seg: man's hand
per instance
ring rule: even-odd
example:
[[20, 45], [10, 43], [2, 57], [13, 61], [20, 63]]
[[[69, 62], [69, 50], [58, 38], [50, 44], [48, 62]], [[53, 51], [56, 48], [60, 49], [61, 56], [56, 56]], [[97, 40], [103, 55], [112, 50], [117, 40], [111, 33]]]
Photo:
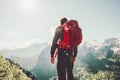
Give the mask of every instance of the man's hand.
[[76, 61], [76, 57], [74, 57], [72, 59], [74, 63]]
[[51, 57], [51, 63], [55, 64], [54, 63], [54, 57]]

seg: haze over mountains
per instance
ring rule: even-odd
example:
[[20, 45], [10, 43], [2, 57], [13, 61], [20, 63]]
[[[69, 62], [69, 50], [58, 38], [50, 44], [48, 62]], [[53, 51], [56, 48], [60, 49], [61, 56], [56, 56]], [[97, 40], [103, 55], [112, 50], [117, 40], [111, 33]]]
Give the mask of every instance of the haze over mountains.
[[[2, 53], [7, 57], [13, 60], [17, 60], [19, 64], [25, 68], [25, 69], [29, 70], [35, 74], [37, 76], [38, 80], [47, 80], [51, 78], [52, 76], [56, 76], [56, 65], [51, 64], [50, 61], [50, 45], [46, 43], [40, 44], [39, 44], [35, 43], [37, 44], [32, 44], [32, 45], [26, 48], [21, 48], [13, 50], [6, 50], [8, 49], [1, 50], [1, 54]], [[115, 54], [120, 55], [120, 38], [108, 38], [110, 39], [106, 39], [102, 42], [96, 41], [84, 41], [79, 47], [78, 46], [79, 50], [77, 58], [77, 61], [75, 63], [74, 73], [76, 73], [79, 67], [80, 68], [82, 65], [82, 68], [88, 67], [90, 67], [89, 68], [93, 73], [97, 73], [99, 68], [99, 70], [106, 70], [105, 64], [106, 65], [107, 65], [106, 61], [112, 64], [112, 62], [108, 60], [113, 58]], [[102, 59], [106, 59], [105, 60], [103, 63]], [[88, 66], [85, 66], [86, 65]]]
[[39, 44], [35, 43], [37, 44], [33, 44], [31, 45], [26, 48], [20, 48], [11, 50], [5, 49], [1, 50], [1, 53], [3, 53], [5, 57], [10, 58], [12, 60], [17, 60], [19, 64], [29, 70], [31, 70], [36, 63], [36, 62], [38, 58], [38, 57], [44, 48], [45, 48], [49, 45], [47, 43]]

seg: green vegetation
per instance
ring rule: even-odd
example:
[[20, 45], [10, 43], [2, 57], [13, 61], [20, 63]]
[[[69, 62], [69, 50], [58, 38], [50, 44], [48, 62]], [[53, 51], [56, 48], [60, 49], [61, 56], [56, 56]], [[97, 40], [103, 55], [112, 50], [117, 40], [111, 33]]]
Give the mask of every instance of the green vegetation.
[[25, 72], [24, 74], [24, 69], [23, 69], [16, 63], [8, 59], [5, 59], [3, 55], [1, 53], [0, 55], [0, 80], [33, 80], [30, 76], [29, 78]]
[[[85, 70], [84, 68], [85, 66], [78, 69], [75, 74], [75, 80], [120, 80], [120, 53], [118, 52], [116, 53], [112, 56], [108, 58], [110, 59], [106, 58], [107, 59], [99, 59], [95, 58], [92, 54], [87, 55], [86, 58], [82, 59], [83, 62], [87, 64], [87, 66]], [[108, 55], [106, 56], [108, 57]]]

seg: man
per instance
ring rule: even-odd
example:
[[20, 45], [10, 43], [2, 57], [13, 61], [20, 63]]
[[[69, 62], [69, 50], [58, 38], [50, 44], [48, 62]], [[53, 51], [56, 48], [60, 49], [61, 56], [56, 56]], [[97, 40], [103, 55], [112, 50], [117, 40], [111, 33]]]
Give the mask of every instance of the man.
[[73, 80], [73, 66], [75, 59], [76, 61], [77, 51], [77, 47], [73, 50], [69, 49], [67, 50], [63, 48], [59, 48], [58, 46], [59, 40], [62, 40], [63, 38], [63, 24], [68, 21], [67, 18], [63, 18], [60, 20], [60, 24], [56, 29], [52, 44], [51, 49], [51, 53], [50, 51], [51, 55], [51, 63], [55, 64], [54, 63], [54, 57], [56, 50], [58, 52], [58, 56], [57, 67], [58, 79], [61, 80], [66, 80], [66, 75], [68, 79], [69, 80]]

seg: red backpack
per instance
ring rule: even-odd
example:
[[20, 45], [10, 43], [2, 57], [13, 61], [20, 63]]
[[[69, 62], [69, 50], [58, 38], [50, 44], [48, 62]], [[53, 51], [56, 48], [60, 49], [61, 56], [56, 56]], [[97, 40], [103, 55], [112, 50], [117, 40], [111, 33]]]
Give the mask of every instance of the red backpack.
[[63, 27], [63, 40], [60, 42], [61, 48], [69, 49], [73, 49], [72, 50], [76, 48], [82, 41], [82, 31], [80, 27], [79, 26], [78, 22], [75, 20], [70, 20], [64, 24]]

